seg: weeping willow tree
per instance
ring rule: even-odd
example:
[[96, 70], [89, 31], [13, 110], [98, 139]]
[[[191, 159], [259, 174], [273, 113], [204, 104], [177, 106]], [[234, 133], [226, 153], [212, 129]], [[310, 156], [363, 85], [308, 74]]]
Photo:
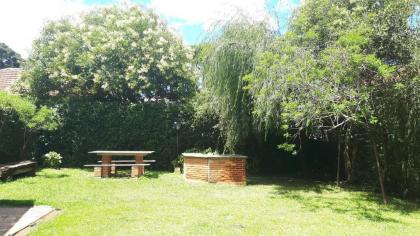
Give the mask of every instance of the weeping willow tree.
[[246, 83], [242, 78], [254, 69], [256, 54], [265, 48], [270, 35], [270, 31], [266, 24], [249, 22], [245, 20], [233, 20], [220, 27], [216, 27], [212, 38], [208, 39], [206, 54], [203, 61], [203, 90], [207, 90], [209, 107], [219, 116], [219, 122], [218, 126], [225, 141], [224, 152], [235, 152], [242, 145], [249, 134], [252, 127], [252, 103], [251, 98], [244, 88], [246, 87]]
[[[372, 169], [377, 169], [378, 182], [384, 202], [387, 202], [385, 186], [393, 186], [391, 191], [400, 192], [404, 195], [408, 192], [419, 193], [418, 171], [419, 156], [418, 147], [419, 128], [418, 121], [419, 100], [418, 89], [420, 84], [418, 56], [419, 46], [419, 8], [418, 1], [374, 1], [306, 0], [304, 5], [299, 9], [291, 20], [288, 31], [279, 38], [278, 45], [259, 55], [259, 62], [254, 72], [247, 77], [254, 104], [255, 119], [268, 124], [267, 128], [276, 129], [292, 141], [278, 146], [289, 151], [301, 151], [302, 147], [295, 147], [295, 138], [305, 137], [311, 139], [327, 141], [336, 140], [338, 148], [337, 159], [337, 185], [340, 179], [340, 162], [343, 161], [348, 182], [366, 173], [359, 181], [369, 181]], [[372, 157], [369, 161], [366, 156]]]

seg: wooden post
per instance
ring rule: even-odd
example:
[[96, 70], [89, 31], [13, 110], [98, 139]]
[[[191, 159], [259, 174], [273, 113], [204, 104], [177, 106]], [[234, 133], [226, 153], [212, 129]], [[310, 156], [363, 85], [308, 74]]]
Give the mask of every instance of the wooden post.
[[[132, 169], [131, 177], [139, 177], [144, 174], [144, 166], [133, 166]], [[144, 164], [143, 156], [141, 155], [137, 155], [133, 158], [135, 158], [135, 164]]]
[[[102, 177], [104, 177], [105, 178], [110, 176], [111, 172], [111, 167], [109, 166], [103, 166], [102, 169]], [[111, 164], [112, 162], [112, 156], [108, 155], [102, 155], [102, 164]]]

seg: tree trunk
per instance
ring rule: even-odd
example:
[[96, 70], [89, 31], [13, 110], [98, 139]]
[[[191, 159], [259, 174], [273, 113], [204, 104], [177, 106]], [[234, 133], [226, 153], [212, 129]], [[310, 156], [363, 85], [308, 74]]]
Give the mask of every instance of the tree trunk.
[[307, 176], [307, 169], [304, 156], [305, 156], [304, 147], [304, 141], [302, 141], [306, 138], [301, 136], [303, 135], [301, 133], [299, 136], [299, 154], [300, 162], [304, 177], [305, 176]]
[[28, 135], [27, 134], [27, 130], [25, 127], [23, 137], [23, 143], [20, 154], [20, 160], [22, 160], [26, 159], [26, 152], [29, 139]]
[[379, 159], [379, 154], [378, 152], [376, 143], [374, 139], [373, 135], [371, 135], [371, 142], [372, 146], [373, 154], [375, 157], [378, 174], [381, 191], [384, 204], [387, 204], [387, 198], [386, 196], [384, 183], [382, 171]]
[[346, 135], [344, 141], [344, 155], [345, 165], [347, 181], [351, 181], [352, 163], [350, 159], [350, 149], [349, 151], [350, 136], [349, 132], [346, 132]]
[[[356, 160], [358, 149], [358, 144], [356, 138], [354, 138], [351, 143], [351, 163], [354, 164]], [[353, 174], [354, 170], [354, 166], [352, 164], [351, 174]]]
[[5, 121], [1, 120], [0, 125], [1, 123], [0, 128], [0, 134], [3, 129]]
[[340, 135], [338, 135], [337, 148], [338, 149], [337, 156], [337, 170], [336, 183], [337, 187], [339, 186], [340, 174], [340, 163], [341, 147], [341, 139]]

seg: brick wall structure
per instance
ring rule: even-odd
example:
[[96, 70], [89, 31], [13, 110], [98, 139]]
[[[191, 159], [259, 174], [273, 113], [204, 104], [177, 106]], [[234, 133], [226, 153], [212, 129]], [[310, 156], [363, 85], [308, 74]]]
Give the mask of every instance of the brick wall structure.
[[231, 184], [246, 185], [246, 161], [247, 157], [240, 155], [217, 155], [211, 154], [189, 153], [183, 153], [184, 161], [184, 179], [189, 180], [202, 181], [212, 183], [226, 183]]

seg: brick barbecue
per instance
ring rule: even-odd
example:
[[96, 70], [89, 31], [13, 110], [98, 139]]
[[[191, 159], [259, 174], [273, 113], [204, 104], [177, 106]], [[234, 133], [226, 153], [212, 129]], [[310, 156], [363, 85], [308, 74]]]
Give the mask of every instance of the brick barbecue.
[[212, 183], [226, 183], [231, 184], [246, 185], [246, 161], [247, 157], [240, 155], [218, 155], [212, 154], [190, 153], [183, 153], [184, 161], [184, 178], [187, 180], [200, 181]]

